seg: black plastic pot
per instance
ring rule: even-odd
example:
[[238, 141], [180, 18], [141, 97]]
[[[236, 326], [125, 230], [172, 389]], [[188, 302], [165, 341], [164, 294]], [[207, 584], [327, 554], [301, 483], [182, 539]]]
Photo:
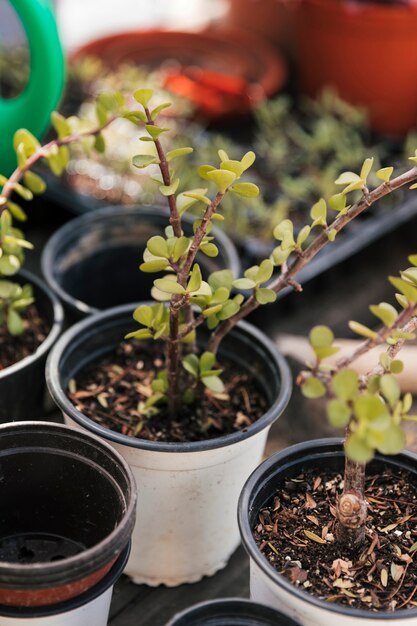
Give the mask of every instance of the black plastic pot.
[[[14, 621], [18, 620], [18, 624], [28, 621], [29, 626], [35, 619], [55, 617], [55, 626], [61, 623], [59, 616], [63, 614], [70, 614], [70, 622], [71, 626], [77, 626], [76, 620], [78, 616], [73, 612], [82, 607], [86, 612], [86, 606], [98, 599], [111, 590], [122, 574], [127, 562], [130, 551], [130, 542], [122, 552], [110, 570], [97, 584], [78, 596], [69, 600], [52, 605], [37, 607], [13, 607], [5, 605], [0, 605], [0, 619], [2, 624], [7, 622], [6, 618], [11, 618], [11, 623], [14, 626]], [[51, 624], [51, 621], [47, 619], [44, 624]], [[35, 625], [38, 626], [38, 620]], [[90, 620], [89, 624], [93, 624]]]
[[[79, 217], [67, 223], [54, 234], [45, 246], [42, 257], [42, 270], [49, 285], [63, 301], [71, 321], [79, 320], [87, 315], [122, 304], [149, 299], [154, 279], [159, 275], [140, 272], [139, 268], [148, 239], [155, 235], [164, 235], [164, 230], [169, 224], [169, 213], [167, 209], [155, 207], [134, 207], [110, 206]], [[240, 272], [240, 262], [234, 245], [222, 231], [215, 229], [214, 233], [219, 255], [213, 259], [199, 253], [198, 261], [205, 276], [219, 269], [230, 268], [237, 277]], [[183, 215], [183, 226], [186, 235], [191, 235], [195, 216]]]
[[[289, 478], [295, 477], [303, 471], [310, 468], [325, 467], [336, 472], [343, 472], [344, 464], [343, 440], [334, 438], [314, 440], [289, 447], [273, 455], [261, 464], [248, 479], [241, 493], [238, 508], [238, 521], [243, 544], [250, 558], [251, 584], [251, 596], [254, 600], [271, 605], [295, 616], [303, 626], [327, 626], [336, 622], [342, 626], [353, 623], [361, 624], [366, 623], [376, 624], [393, 622], [414, 625], [417, 619], [417, 608], [388, 612], [375, 612], [356, 609], [321, 600], [293, 585], [273, 568], [259, 550], [253, 537], [252, 531], [260, 509], [267, 505], [279, 490], [281, 484]], [[387, 457], [378, 454], [366, 469], [370, 472], [383, 472], [388, 467], [405, 470], [417, 476], [417, 455], [407, 452]]]
[[78, 596], [97, 584], [107, 574], [129, 542], [135, 521], [136, 503], [135, 483], [129, 467], [120, 455], [109, 445], [88, 433], [74, 430], [64, 425], [42, 422], [19, 422], [0, 426], [0, 500], [2, 504], [0, 514], [0, 605], [17, 606], [43, 606], [60, 603]]
[[33, 355], [27, 357], [5, 369], [0, 370], [0, 423], [25, 419], [29, 416], [36, 418], [46, 415], [47, 399], [44, 373], [46, 360], [48, 353], [62, 331], [63, 325], [63, 308], [54, 293], [48, 288], [46, 284], [32, 273], [23, 270], [11, 279], [20, 284], [30, 283], [33, 287], [34, 297], [40, 313], [46, 320], [50, 326], [49, 334]]
[[166, 626], [297, 626], [297, 622], [269, 607], [246, 600], [242, 599], [227, 599], [215, 600], [201, 603], [176, 615]]

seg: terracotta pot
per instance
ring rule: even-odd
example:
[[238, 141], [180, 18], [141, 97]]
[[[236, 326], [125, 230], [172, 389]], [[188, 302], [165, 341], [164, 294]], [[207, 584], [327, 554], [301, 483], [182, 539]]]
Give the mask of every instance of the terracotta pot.
[[[140, 493], [140, 507], [132, 540], [132, 552], [126, 571], [135, 583], [174, 586], [187, 582], [194, 582], [223, 568], [240, 542], [236, 516], [238, 498], [245, 479], [261, 461], [269, 428], [285, 409], [291, 392], [291, 375], [285, 360], [277, 351], [272, 341], [251, 325], [241, 322], [230, 332], [220, 347], [219, 357], [241, 365], [255, 376], [260, 387], [268, 400], [269, 408], [258, 420], [246, 428], [221, 437], [191, 442], [169, 442], [151, 441], [121, 434], [99, 424], [77, 410], [66, 394], [69, 380], [75, 377], [80, 369], [114, 349], [120, 342], [124, 335], [135, 327], [132, 317], [133, 305], [125, 305], [89, 317], [71, 328], [64, 334], [51, 355], [47, 365], [47, 382], [53, 398], [64, 414], [66, 422], [76, 428], [85, 429], [106, 439], [123, 455], [133, 471]], [[204, 345], [204, 334], [199, 338]]]
[[355, 105], [362, 105], [369, 108], [371, 127], [382, 134], [402, 135], [417, 124], [417, 7], [412, 5], [387, 5], [367, 3], [360, 4], [335, 0], [301, 0], [296, 16], [296, 49], [301, 90], [312, 96], [328, 85], [334, 87], [342, 98]]

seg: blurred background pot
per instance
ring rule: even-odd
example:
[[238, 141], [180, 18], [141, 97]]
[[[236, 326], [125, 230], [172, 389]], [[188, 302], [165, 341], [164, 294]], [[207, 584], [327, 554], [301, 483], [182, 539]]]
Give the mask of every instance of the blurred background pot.
[[127, 464], [112, 447], [88, 433], [77, 431], [63, 425], [44, 422], [17, 422], [0, 426], [0, 463], [1, 467], [0, 498], [2, 503], [0, 519], [0, 607], [46, 607], [78, 597], [99, 583], [109, 572], [129, 542], [135, 519], [136, 495], [133, 476]]
[[237, 363], [255, 376], [271, 407], [262, 417], [248, 427], [225, 436], [187, 443], [150, 441], [117, 433], [96, 423], [77, 410], [66, 394], [68, 383], [83, 367], [110, 352], [119, 344], [124, 335], [135, 327], [132, 317], [133, 304], [94, 315], [74, 326], [65, 333], [48, 361], [47, 380], [53, 398], [64, 414], [66, 422], [77, 428], [83, 428], [109, 441], [124, 457], [130, 465], [140, 490], [140, 507], [138, 519], [132, 539], [132, 550], [126, 573], [137, 583], [174, 586], [187, 582], [194, 582], [223, 568], [240, 542], [236, 516], [237, 500], [245, 479], [261, 460], [270, 425], [280, 416], [287, 404], [291, 390], [291, 377], [287, 364], [269, 339], [249, 324], [239, 323], [221, 344], [219, 359]]
[[176, 615], [166, 626], [297, 626], [297, 623], [288, 617], [269, 607], [249, 601], [250, 600], [228, 598], [201, 603], [190, 608]]
[[22, 285], [28, 283], [32, 285], [34, 298], [40, 314], [45, 320], [50, 328], [49, 332], [46, 338], [33, 354], [0, 371], [0, 422], [13, 421], [27, 419], [28, 414], [36, 419], [46, 414], [47, 400], [44, 371], [47, 355], [63, 329], [63, 309], [58, 299], [42, 280], [33, 274], [22, 269], [12, 280]]
[[[169, 223], [169, 211], [160, 207], [135, 207], [109, 206], [71, 220], [55, 232], [44, 248], [42, 258], [42, 270], [49, 285], [65, 304], [70, 322], [113, 306], [149, 299], [155, 275], [141, 272], [139, 268], [148, 239], [155, 235], [164, 235], [165, 228]], [[212, 258], [200, 253], [197, 258], [204, 276], [221, 269], [231, 269], [236, 277], [240, 275], [240, 262], [236, 249], [228, 236], [218, 229], [212, 229], [219, 252], [218, 257]], [[195, 217], [183, 214], [182, 221], [185, 235], [192, 235]]]
[[296, 47], [300, 85], [303, 92], [313, 96], [325, 86], [334, 86], [340, 96], [350, 103], [366, 107], [369, 111], [372, 128], [381, 133], [392, 135], [403, 135], [417, 124], [417, 7], [412, 3], [362, 3], [328, 0], [301, 0], [296, 15]]

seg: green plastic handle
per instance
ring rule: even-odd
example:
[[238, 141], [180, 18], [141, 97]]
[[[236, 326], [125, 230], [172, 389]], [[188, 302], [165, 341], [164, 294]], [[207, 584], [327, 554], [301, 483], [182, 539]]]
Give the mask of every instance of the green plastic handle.
[[26, 128], [39, 138], [43, 135], [50, 123], [50, 114], [57, 105], [62, 94], [65, 76], [65, 66], [63, 52], [53, 11], [49, 0], [9, 0], [21, 20], [26, 33], [30, 52], [30, 74], [28, 82], [25, 88], [16, 98], [7, 100], [0, 98], [0, 173], [9, 176], [16, 166], [16, 157], [13, 148], [13, 134], [20, 128]]

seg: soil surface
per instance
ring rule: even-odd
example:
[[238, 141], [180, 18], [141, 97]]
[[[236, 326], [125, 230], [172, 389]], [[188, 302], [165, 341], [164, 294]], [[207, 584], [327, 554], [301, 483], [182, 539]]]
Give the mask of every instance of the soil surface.
[[[148, 415], [143, 405], [152, 393], [151, 384], [164, 364], [161, 354], [152, 354], [148, 347], [142, 343], [130, 341], [121, 343], [116, 350], [78, 372], [76, 379], [70, 381], [68, 395], [78, 410], [94, 421], [116, 432], [153, 441], [174, 442], [199, 441], [221, 436], [247, 428], [265, 413], [269, 405], [258, 383], [253, 376], [233, 363], [221, 362], [226, 372], [221, 376], [226, 388], [224, 394], [215, 395], [207, 390], [200, 390], [198, 400], [189, 404], [183, 403], [178, 419], [169, 419], [166, 404], [157, 405], [159, 410], [155, 415]], [[187, 386], [192, 386], [193, 382], [183, 370]]]
[[24, 326], [24, 332], [18, 336], [11, 336], [5, 325], [0, 327], [0, 342], [1, 346], [0, 361], [0, 371], [33, 354], [46, 338], [50, 330], [50, 325], [40, 316], [36, 306], [33, 303], [27, 310], [21, 313]]
[[389, 611], [417, 607], [417, 481], [405, 471], [394, 474], [388, 468], [383, 475], [368, 475], [366, 482], [366, 495], [368, 503], [368, 517], [365, 543], [356, 554], [348, 553], [335, 541], [335, 507], [336, 497], [343, 492], [343, 477], [339, 474], [307, 471], [293, 479], [287, 480], [268, 507], [260, 511], [254, 531], [254, 536], [259, 548], [274, 568], [302, 590], [327, 601], [371, 611]]

